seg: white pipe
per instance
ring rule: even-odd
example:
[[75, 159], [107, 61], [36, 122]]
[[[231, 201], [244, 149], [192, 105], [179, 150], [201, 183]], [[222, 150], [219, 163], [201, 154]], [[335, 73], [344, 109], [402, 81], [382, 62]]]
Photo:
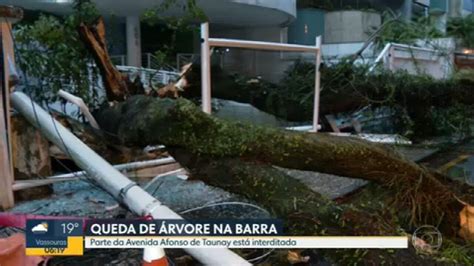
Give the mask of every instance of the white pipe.
[[391, 43], [387, 43], [381, 52], [375, 60], [372, 66], [370, 67], [369, 72], [372, 72], [377, 65], [384, 57], [386, 53], [387, 53], [391, 46]]
[[404, 48], [408, 49], [424, 51], [431, 52], [437, 52], [437, 50], [430, 48], [420, 47], [414, 46], [403, 44], [396, 43], [392, 43], [390, 44], [396, 48]]
[[162, 178], [163, 177], [171, 175], [176, 174], [183, 172], [185, 172], [185, 170], [184, 168], [180, 168], [176, 170], [175, 170], [160, 174], [156, 176], [151, 180], [143, 187], [145, 190], [147, 189], [158, 180]]
[[320, 94], [320, 75], [321, 57], [321, 53], [322, 39], [320, 35], [316, 39], [316, 48], [315, 75], [315, 89], [314, 93], [313, 114], [313, 127], [312, 131], [317, 133], [319, 124], [318, 125], [319, 116]]
[[78, 97], [63, 90], [59, 90], [58, 95], [79, 107], [79, 108], [82, 112], [87, 118], [92, 127], [99, 129], [99, 126], [97, 122], [90, 112], [88, 107], [86, 105], [82, 98]]
[[[85, 171], [79, 171], [70, 173], [66, 174], [63, 174], [47, 177], [43, 179], [27, 180], [21, 180], [13, 182], [13, 190], [16, 191], [34, 187], [52, 184], [58, 182], [72, 181], [79, 179], [87, 174]], [[176, 162], [171, 156], [164, 158], [146, 161], [128, 163], [124, 164], [114, 165], [114, 168], [120, 171], [125, 171], [145, 168], [169, 164]]]
[[210, 114], [211, 112], [211, 71], [210, 56], [209, 33], [209, 23], [202, 23], [201, 26], [201, 80], [202, 108], [203, 112]]
[[12, 190], [14, 191], [18, 191], [22, 190], [41, 186], [48, 185], [58, 182], [62, 182], [74, 180], [74, 178], [58, 178], [54, 179], [43, 179], [25, 180], [21, 180], [15, 181], [12, 185]]
[[310, 46], [291, 44], [280, 43], [274, 42], [252, 41], [232, 39], [213, 38], [209, 38], [209, 46], [214, 47], [226, 47], [245, 48], [250, 49], [273, 50], [277, 51], [300, 52], [316, 52], [320, 49], [314, 46]]
[[129, 163], [121, 164], [114, 166], [116, 169], [120, 171], [134, 169], [138, 169], [152, 167], [167, 164], [174, 163], [176, 162], [174, 158], [172, 157], [167, 157], [165, 158], [161, 158], [152, 160], [135, 162]]
[[[174, 158], [170, 157], [165, 157], [167, 158], [163, 158], [146, 161], [136, 162], [121, 164], [113, 166], [116, 170], [120, 171], [124, 171], [138, 169], [151, 167], [168, 164], [174, 163], [176, 162]], [[47, 178], [48, 179], [59, 179], [71, 177], [80, 177], [85, 175], [87, 173], [84, 171], [79, 171], [77, 172], [71, 173], [52, 176]]]
[[[22, 92], [15, 92], [11, 94], [12, 106], [26, 118], [29, 122], [40, 130], [45, 136], [73, 159], [77, 165], [81, 168], [104, 189], [112, 195], [118, 200], [124, 203], [131, 211], [140, 216], [146, 216], [150, 215], [156, 219], [183, 219], [183, 218], [149, 194], [144, 190], [122, 174], [53, 118], [49, 114]], [[221, 265], [224, 263], [230, 265], [250, 265], [248, 262], [230, 250], [222, 248], [213, 249], [193, 248], [185, 248], [184, 250], [203, 264], [208, 265]]]

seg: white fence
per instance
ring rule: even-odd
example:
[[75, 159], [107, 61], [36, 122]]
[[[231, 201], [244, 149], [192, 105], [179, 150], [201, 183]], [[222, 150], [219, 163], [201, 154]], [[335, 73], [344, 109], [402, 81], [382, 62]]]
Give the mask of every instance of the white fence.
[[319, 69], [321, 64], [321, 36], [317, 37], [315, 46], [298, 45], [292, 44], [270, 42], [250, 41], [233, 39], [209, 38], [209, 23], [201, 23], [201, 73], [202, 107], [203, 111], [210, 114], [211, 112], [211, 74], [210, 51], [211, 47], [228, 47], [265, 50], [295, 52], [311, 52], [316, 55], [315, 66], [316, 64], [315, 79], [315, 86], [312, 131], [317, 132], [319, 128], [318, 122], [319, 114], [320, 78], [320, 73]]
[[[152, 69], [156, 69], [170, 71], [179, 72], [180, 67], [174, 68], [176, 67], [170, 66], [172, 65], [165, 64], [153, 54], [151, 53], [145, 53], [141, 55], [142, 61], [142, 67], [145, 68]], [[115, 65], [122, 66], [126, 66], [127, 64], [127, 56], [125, 55], [112, 55], [110, 57], [112, 61]]]
[[129, 75], [133, 77], [135, 75], [139, 77], [142, 83], [146, 86], [150, 86], [156, 84], [167, 84], [171, 82], [175, 81], [180, 77], [180, 73], [172, 71], [162, 70], [158, 70], [146, 68], [142, 68], [129, 66], [125, 66], [116, 66], [119, 71], [123, 73], [127, 73]]

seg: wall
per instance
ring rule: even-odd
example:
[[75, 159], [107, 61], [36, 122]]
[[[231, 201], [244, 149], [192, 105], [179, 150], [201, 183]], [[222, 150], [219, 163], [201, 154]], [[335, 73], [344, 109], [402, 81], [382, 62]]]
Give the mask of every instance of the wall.
[[463, 0], [449, 0], [448, 12], [448, 16], [451, 17], [460, 17], [462, 16], [463, 4]]
[[414, 74], [426, 74], [437, 79], [442, 79], [449, 78], [453, 71], [454, 62], [453, 53], [455, 49], [455, 41], [451, 38], [441, 38], [432, 40], [431, 45], [427, 44], [420, 40], [417, 44], [423, 47], [429, 47], [438, 48], [437, 52], [432, 52], [398, 47], [391, 50], [385, 61], [385, 67], [392, 70], [405, 70], [409, 73]]
[[359, 42], [366, 41], [373, 30], [381, 25], [381, 18], [380, 14], [373, 12], [351, 10], [349, 11], [335, 11], [326, 13], [325, 17], [324, 43], [336, 43]]
[[324, 34], [324, 11], [319, 9], [306, 8], [308, 9], [298, 9], [297, 14], [297, 18], [288, 28], [288, 41], [289, 43], [309, 45], [314, 45], [316, 37]]
[[448, 66], [453, 63], [450, 63], [450, 57], [446, 57], [438, 55], [434, 53], [426, 52], [416, 52], [404, 50], [396, 50], [391, 53], [392, 55], [392, 62], [388, 68], [392, 70], [404, 70], [413, 75], [425, 74], [437, 79], [444, 79], [449, 77], [450, 73]]
[[125, 55], [126, 51], [125, 22], [121, 19], [115, 17], [111, 18], [105, 18], [106, 34], [107, 46], [111, 55]]

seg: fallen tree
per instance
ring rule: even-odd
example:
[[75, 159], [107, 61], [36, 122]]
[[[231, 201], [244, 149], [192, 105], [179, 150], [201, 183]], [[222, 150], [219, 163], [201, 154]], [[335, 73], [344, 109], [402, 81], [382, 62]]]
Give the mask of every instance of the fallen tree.
[[217, 160], [229, 158], [238, 158], [247, 161], [296, 169], [319, 172], [368, 180], [375, 182], [395, 192], [397, 196], [393, 203], [400, 209], [406, 208], [410, 209], [410, 222], [418, 225], [426, 223], [437, 224], [443, 220], [451, 224], [459, 224], [459, 213], [464, 205], [459, 199], [472, 204], [472, 199], [465, 189], [454, 191], [442, 176], [403, 158], [401, 155], [383, 146], [353, 138], [340, 137], [323, 134], [300, 133], [225, 121], [213, 117], [201, 112], [197, 106], [185, 99], [176, 100], [153, 98], [145, 96], [136, 96], [98, 114], [98, 121], [102, 128], [115, 135], [123, 144], [142, 146], [152, 144], [165, 144], [173, 156], [173, 149], [179, 148], [196, 155]]
[[[128, 96], [142, 92], [139, 90], [131, 90], [123, 86], [112, 87], [105, 85], [109, 101], [124, 101], [102, 110], [95, 115], [102, 130], [120, 141], [122, 145], [143, 147], [147, 145], [158, 144], [166, 145], [168, 152], [176, 158], [178, 162], [189, 169], [193, 177], [235, 193], [241, 194], [269, 209], [272, 214], [285, 220], [289, 233], [295, 235], [320, 235], [325, 233], [333, 235], [374, 235], [397, 234], [399, 224], [409, 229], [411, 225], [432, 224], [441, 224], [442, 232], [454, 238], [459, 229], [460, 221], [459, 212], [474, 203], [472, 189], [405, 159], [397, 153], [383, 146], [356, 139], [339, 137], [323, 134], [299, 133], [220, 120], [204, 113], [190, 101], [182, 98], [174, 99], [162, 99], [149, 96]], [[398, 217], [381, 217], [347, 206], [335, 204], [272, 166], [313, 171], [369, 180], [391, 191], [390, 206], [398, 211]], [[341, 262], [361, 261], [375, 264], [400, 262], [401, 258], [406, 258], [406, 262], [433, 263], [418, 256], [410, 249], [392, 254], [387, 251], [371, 250], [364, 252], [342, 250], [327, 252], [334, 260]], [[97, 54], [96, 61], [100, 69], [114, 69], [105, 49], [103, 34], [81, 34], [93, 53]], [[105, 81], [119, 85], [121, 77], [114, 71], [101, 71]], [[152, 95], [162, 97], [177, 97], [176, 90], [168, 85], [161, 92]], [[88, 26], [83, 25], [80, 30], [87, 33]], [[100, 45], [92, 45], [95, 41]]]

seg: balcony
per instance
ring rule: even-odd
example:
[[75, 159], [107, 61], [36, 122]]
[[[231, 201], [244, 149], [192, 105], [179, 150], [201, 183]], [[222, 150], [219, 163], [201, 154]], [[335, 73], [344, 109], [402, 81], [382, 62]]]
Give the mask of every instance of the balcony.
[[[235, 26], [264, 26], [287, 25], [296, 18], [296, 0], [198, 0], [199, 5], [203, 10], [213, 24], [221, 24]], [[93, 0], [103, 15], [130, 16], [137, 16], [141, 14], [146, 10], [150, 8], [157, 7], [161, 1], [157, 0]], [[38, 10], [42, 10], [59, 14], [65, 14], [72, 11], [71, 5], [72, 0], [0, 0], [0, 4], [15, 5], [28, 9]], [[184, 11], [179, 7], [168, 9], [164, 15], [170, 15], [179, 16]]]

